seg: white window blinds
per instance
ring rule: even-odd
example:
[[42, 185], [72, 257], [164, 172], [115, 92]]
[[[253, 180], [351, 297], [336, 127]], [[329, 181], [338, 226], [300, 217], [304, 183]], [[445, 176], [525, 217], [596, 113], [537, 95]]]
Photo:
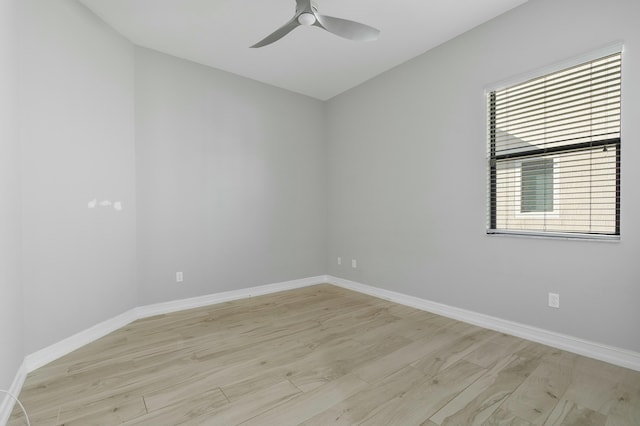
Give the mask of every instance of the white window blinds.
[[489, 192], [488, 233], [508, 232], [556, 234], [570, 234], [576, 236], [619, 235], [620, 175], [621, 52], [499, 90], [488, 93], [488, 152]]

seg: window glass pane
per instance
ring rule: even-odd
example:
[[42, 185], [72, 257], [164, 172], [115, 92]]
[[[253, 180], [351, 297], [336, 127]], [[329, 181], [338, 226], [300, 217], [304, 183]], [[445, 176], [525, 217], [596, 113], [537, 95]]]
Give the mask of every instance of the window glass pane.
[[542, 160], [534, 160], [523, 162], [521, 172], [521, 213], [534, 212], [549, 212], [553, 211], [553, 159], [544, 159]]

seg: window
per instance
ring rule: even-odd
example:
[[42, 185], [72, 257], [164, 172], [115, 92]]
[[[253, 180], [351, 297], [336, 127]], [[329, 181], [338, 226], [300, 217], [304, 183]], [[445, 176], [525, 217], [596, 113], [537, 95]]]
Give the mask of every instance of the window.
[[620, 236], [620, 172], [621, 56], [619, 52], [614, 54], [488, 93], [488, 195], [488, 233], [517, 233], [581, 237]]
[[521, 184], [520, 186], [521, 196], [520, 213], [529, 213], [552, 212], [554, 204], [553, 201], [553, 189], [554, 185], [553, 176], [553, 159], [543, 159], [539, 160], [529, 160], [521, 164]]

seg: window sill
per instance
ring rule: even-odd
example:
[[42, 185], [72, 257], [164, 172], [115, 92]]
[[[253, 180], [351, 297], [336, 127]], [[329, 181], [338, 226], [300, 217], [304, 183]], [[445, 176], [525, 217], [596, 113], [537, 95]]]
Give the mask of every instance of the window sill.
[[487, 230], [486, 235], [489, 236], [505, 237], [528, 238], [547, 239], [558, 240], [591, 241], [615, 243], [620, 241], [620, 235], [608, 235], [586, 234], [561, 233], [543, 232], [512, 231], [502, 230]]

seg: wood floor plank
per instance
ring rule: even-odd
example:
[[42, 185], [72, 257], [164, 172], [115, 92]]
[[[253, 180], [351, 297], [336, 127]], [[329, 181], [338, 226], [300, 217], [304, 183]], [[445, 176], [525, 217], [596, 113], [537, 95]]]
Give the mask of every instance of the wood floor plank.
[[533, 424], [519, 417], [513, 413], [504, 409], [500, 408], [494, 412], [488, 420], [484, 422], [483, 426], [532, 426]]
[[277, 425], [281, 426], [290, 425], [297, 425], [339, 403], [348, 398], [352, 395], [366, 388], [369, 385], [355, 376], [350, 374], [327, 383], [307, 393], [303, 393], [280, 405], [247, 421], [242, 423], [243, 426], [252, 426]]
[[[58, 420], [60, 409], [59, 407], [43, 410], [31, 410], [27, 409], [30, 421], [32, 425], [55, 426], [59, 426]], [[22, 411], [18, 408], [17, 412], [14, 407], [14, 410], [6, 426], [23, 426], [27, 424], [26, 419]]]
[[401, 395], [392, 398], [381, 404], [382, 405], [360, 424], [364, 425], [418, 425], [427, 420], [436, 412], [468, 386], [479, 378], [486, 371], [480, 367], [462, 360], [433, 377], [425, 377]]
[[406, 391], [410, 389], [425, 378], [424, 374], [409, 366], [406, 367], [389, 376], [377, 386], [369, 386], [361, 392], [357, 393], [340, 403], [335, 405], [329, 409], [320, 413], [303, 423], [303, 425], [310, 426], [314, 425], [321, 426], [330, 424], [347, 426], [360, 423], [377, 410], [381, 404], [392, 398], [401, 397]]
[[240, 424], [250, 419], [260, 415], [284, 403], [301, 394], [301, 391], [289, 381], [284, 381], [256, 392], [246, 394], [232, 402], [204, 416], [197, 422], [211, 426], [219, 425], [224, 426]]
[[572, 401], [567, 400], [563, 400], [555, 406], [555, 408], [545, 423], [545, 425], [554, 426], [605, 426], [607, 418], [607, 416], [601, 413], [579, 405]]
[[215, 399], [223, 400], [228, 399], [219, 387], [209, 386], [200, 382], [194, 384], [190, 382], [188, 383], [183, 383], [146, 394], [143, 398], [147, 410], [150, 414], [169, 405], [173, 405], [190, 400], [194, 395], [198, 395], [209, 392], [215, 394]]
[[424, 358], [437, 351], [443, 346], [452, 343], [460, 337], [459, 335], [450, 331], [445, 328], [438, 328], [432, 334], [403, 347], [387, 355], [380, 357], [373, 361], [358, 367], [354, 371], [360, 378], [372, 384], [377, 383], [389, 375], [414, 362], [419, 359]]
[[202, 393], [190, 395], [192, 396], [185, 400], [180, 400], [154, 411], [122, 423], [129, 426], [136, 425], [146, 425], [150, 426], [169, 425], [195, 424], [200, 419], [207, 416], [218, 408], [229, 403], [223, 393], [218, 389], [213, 389]]
[[142, 397], [132, 397], [125, 395], [105, 399], [88, 404], [70, 403], [62, 406], [59, 413], [58, 424], [67, 426], [74, 425], [102, 425], [106, 426], [120, 424], [147, 414], [145, 404]]
[[539, 360], [533, 359], [525, 359], [512, 355], [511, 357], [502, 359], [481, 377], [448, 403], [431, 418], [433, 422], [439, 425], [481, 425], [494, 413], [506, 398], [514, 392], [517, 388], [532, 372], [539, 365]]
[[522, 339], [514, 338], [508, 340], [504, 339], [504, 335], [500, 335], [485, 342], [477, 348], [465, 356], [464, 359], [475, 364], [488, 368], [500, 360], [509, 357], [514, 354], [523, 355], [520, 357], [532, 357], [522, 350], [532, 343]]
[[492, 338], [495, 332], [488, 330], [480, 330], [466, 334], [460, 335], [457, 339], [447, 344], [442, 345], [441, 347], [416, 361], [410, 364], [415, 368], [421, 371], [427, 375], [433, 376], [446, 369], [457, 362], [462, 359]]
[[560, 401], [560, 399], [568, 387], [573, 373], [573, 368], [568, 365], [547, 361], [543, 359], [537, 367], [505, 401], [500, 407], [518, 417], [536, 425], [544, 424], [551, 412]]
[[288, 374], [288, 378], [297, 386], [305, 391], [313, 388], [318, 385], [350, 373], [360, 365], [364, 365], [371, 361], [404, 347], [411, 342], [400, 336], [392, 336], [371, 345], [365, 345], [354, 339], [350, 339], [339, 345], [319, 351], [314, 352], [292, 365], [294, 368]]
[[[629, 381], [631, 383], [621, 383], [616, 389], [617, 399], [611, 404], [607, 414], [607, 419], [606, 426], [620, 426], [625, 425], [640, 426], [640, 387], [636, 383], [632, 383], [628, 377], [625, 381]], [[636, 375], [633, 373], [632, 377]]]
[[[640, 426], [640, 373], [430, 313], [329, 285], [320, 285], [145, 318], [138, 320], [29, 374], [19, 396], [28, 411], [34, 426], [125, 424], [130, 425], [222, 425], [353, 424], [442, 426], [447, 425], [573, 425]], [[8, 424], [12, 426], [24, 426], [24, 418], [16, 406]]]

